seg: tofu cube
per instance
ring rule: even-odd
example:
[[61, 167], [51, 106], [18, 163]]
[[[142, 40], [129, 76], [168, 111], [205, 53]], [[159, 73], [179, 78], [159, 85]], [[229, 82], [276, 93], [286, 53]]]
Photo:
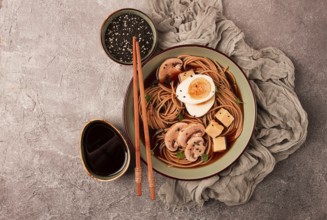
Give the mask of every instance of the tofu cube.
[[213, 151], [216, 152], [221, 152], [226, 150], [227, 149], [226, 144], [226, 138], [224, 137], [215, 137], [217, 138], [213, 138], [213, 143], [214, 143], [213, 147]]
[[234, 118], [226, 109], [222, 108], [215, 114], [215, 116], [225, 127], [229, 127], [234, 120]]
[[215, 121], [213, 119], [209, 124], [205, 130], [205, 131], [209, 136], [213, 138], [217, 137], [221, 134], [224, 129], [224, 127]]
[[193, 69], [191, 69], [185, 72], [180, 73], [178, 76], [180, 82], [184, 81], [186, 78], [190, 77], [190, 76], [195, 74]]

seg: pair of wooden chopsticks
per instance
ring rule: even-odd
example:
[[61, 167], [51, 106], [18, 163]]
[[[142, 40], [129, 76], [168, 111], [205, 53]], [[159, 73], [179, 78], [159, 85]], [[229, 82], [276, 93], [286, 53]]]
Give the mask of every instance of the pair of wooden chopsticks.
[[136, 164], [135, 171], [136, 193], [140, 197], [142, 194], [142, 172], [140, 158], [140, 135], [139, 124], [138, 101], [138, 80], [139, 82], [140, 95], [141, 103], [141, 108], [143, 117], [143, 124], [145, 139], [146, 150], [146, 154], [148, 169], [148, 182], [150, 190], [150, 198], [155, 201], [155, 181], [152, 166], [151, 154], [149, 133], [147, 117], [146, 108], [146, 102], [145, 98], [143, 77], [142, 66], [140, 52], [140, 48], [135, 36], [133, 36], [133, 82], [134, 104], [134, 117], [135, 139], [135, 148]]

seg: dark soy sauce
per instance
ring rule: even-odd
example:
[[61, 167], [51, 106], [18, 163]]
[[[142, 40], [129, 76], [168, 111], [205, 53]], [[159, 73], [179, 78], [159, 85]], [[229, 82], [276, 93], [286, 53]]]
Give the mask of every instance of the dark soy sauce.
[[85, 128], [82, 137], [82, 149], [84, 153], [85, 162], [90, 171], [97, 175], [104, 176], [112, 176], [120, 172], [125, 166], [128, 157], [127, 148], [124, 141], [121, 137], [116, 130], [109, 125], [102, 121], [93, 121]]

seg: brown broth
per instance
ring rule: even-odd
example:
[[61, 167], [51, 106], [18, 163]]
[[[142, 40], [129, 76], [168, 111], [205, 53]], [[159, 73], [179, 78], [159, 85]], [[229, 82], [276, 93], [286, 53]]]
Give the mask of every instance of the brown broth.
[[[224, 156], [233, 146], [236, 140], [232, 141], [231, 140], [235, 138], [231, 137], [226, 137], [227, 150], [223, 152], [217, 153], [219, 152], [213, 153], [213, 159], [212, 159], [206, 163], [198, 166], [196, 167], [200, 167], [205, 166], [214, 162], [218, 160]], [[144, 87], [147, 88], [154, 85], [157, 85], [158, 83], [156, 71], [153, 71], [144, 81]], [[155, 139], [153, 138], [155, 133], [156, 133], [156, 130], [154, 129], [149, 128], [149, 131], [151, 143], [151, 148], [152, 150], [155, 145]], [[144, 134], [143, 125], [141, 117], [139, 118], [140, 122], [140, 129], [141, 141], [144, 145], [145, 142], [144, 139]], [[235, 90], [235, 88], [233, 92], [237, 95], [235, 96], [239, 97], [242, 101], [243, 100], [240, 92], [239, 89]], [[159, 155], [159, 147], [157, 147], [154, 151], [154, 155], [158, 157]], [[244, 110], [243, 105], [239, 106], [241, 107], [242, 114], [244, 114]], [[227, 76], [227, 80], [231, 83], [231, 78], [230, 80]], [[185, 169], [190, 169], [188, 168], [182, 168]]]

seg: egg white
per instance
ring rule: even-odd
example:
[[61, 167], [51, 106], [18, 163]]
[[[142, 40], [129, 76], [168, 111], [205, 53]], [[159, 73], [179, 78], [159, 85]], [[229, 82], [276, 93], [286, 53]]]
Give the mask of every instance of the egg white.
[[[193, 104], [193, 105], [197, 104], [202, 103], [208, 100], [213, 96], [215, 95], [215, 85], [211, 77], [207, 76], [208, 75], [197, 74], [196, 75], [192, 75], [183, 81], [177, 86], [176, 93], [177, 98], [182, 102], [186, 104]], [[193, 80], [199, 78], [203, 78], [209, 82], [211, 86], [211, 89], [209, 94], [205, 97], [201, 99], [196, 99], [192, 98], [188, 92], [188, 89]]]
[[200, 117], [206, 114], [210, 109], [213, 105], [215, 100], [215, 96], [212, 96], [210, 99], [202, 103], [198, 104], [191, 104], [185, 103], [186, 110], [187, 110], [189, 114], [195, 117]]

